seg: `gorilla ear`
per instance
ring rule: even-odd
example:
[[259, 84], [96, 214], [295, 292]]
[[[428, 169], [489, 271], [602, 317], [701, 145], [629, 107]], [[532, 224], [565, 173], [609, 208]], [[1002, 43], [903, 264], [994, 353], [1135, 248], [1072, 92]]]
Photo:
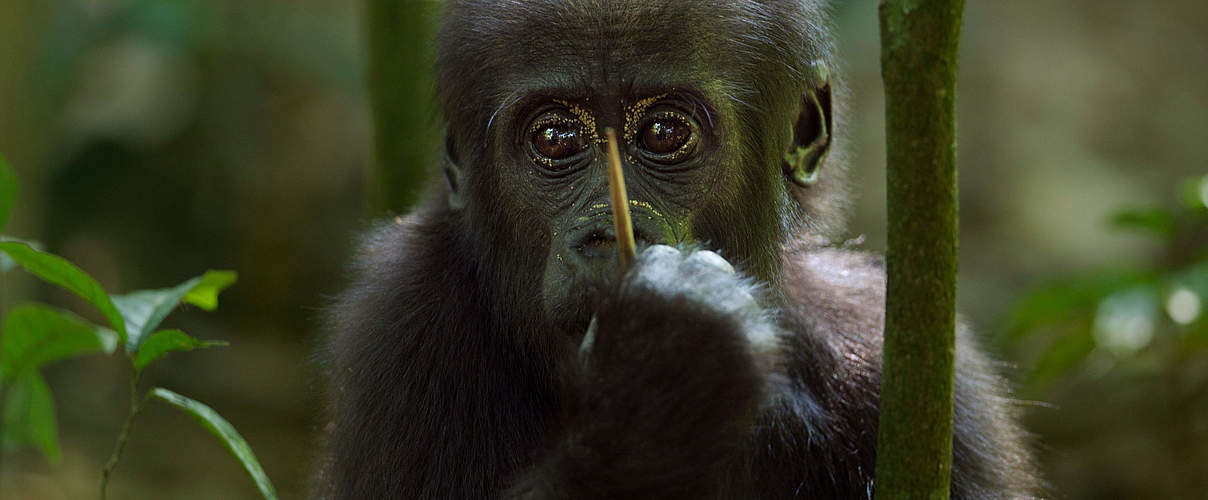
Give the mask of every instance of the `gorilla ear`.
[[441, 161], [441, 169], [449, 189], [448, 200], [449, 206], [454, 209], [459, 210], [465, 207], [466, 203], [466, 198], [463, 188], [463, 172], [458, 163], [458, 159], [452, 135], [446, 130], [446, 135], [445, 146], [442, 152]]
[[808, 187], [817, 181], [819, 168], [824, 161], [831, 144], [832, 121], [831, 89], [825, 63], [815, 62], [813, 66], [820, 83], [806, 91], [803, 96], [800, 112], [793, 126], [791, 143], [788, 151], [784, 156], [782, 163], [784, 173], [794, 183], [803, 187]]

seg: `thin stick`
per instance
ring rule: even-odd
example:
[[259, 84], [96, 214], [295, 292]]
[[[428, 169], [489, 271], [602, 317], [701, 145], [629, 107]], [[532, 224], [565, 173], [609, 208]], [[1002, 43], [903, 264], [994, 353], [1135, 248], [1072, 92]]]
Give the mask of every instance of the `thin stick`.
[[624, 179], [621, 167], [619, 151], [615, 130], [607, 127], [605, 131], [608, 143], [609, 167], [609, 178], [610, 190], [619, 259], [623, 270], [627, 270], [636, 257], [635, 242], [630, 214], [629, 205]]
[[140, 414], [144, 407], [149, 394], [140, 399], [137, 393], [140, 375], [137, 370], [130, 379], [130, 408], [119, 434], [116, 444], [108, 460], [103, 468], [99, 487], [101, 500], [106, 500], [107, 486], [112, 474], [123, 454], [133, 422]]

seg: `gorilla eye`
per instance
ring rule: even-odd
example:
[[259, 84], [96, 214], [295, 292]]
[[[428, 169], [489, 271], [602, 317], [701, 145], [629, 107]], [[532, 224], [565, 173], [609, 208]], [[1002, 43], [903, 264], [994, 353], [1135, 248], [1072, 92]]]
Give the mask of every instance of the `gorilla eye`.
[[640, 147], [651, 156], [653, 160], [664, 163], [674, 163], [686, 159], [693, 151], [697, 142], [697, 135], [691, 122], [674, 113], [659, 113], [649, 120], [638, 130]]
[[691, 130], [684, 124], [676, 121], [666, 120], [657, 120], [648, 124], [643, 132], [642, 141], [643, 145], [648, 151], [658, 154], [669, 154], [675, 152], [688, 143], [691, 136]]
[[578, 127], [568, 124], [550, 124], [536, 127], [531, 139], [533, 150], [543, 159], [556, 161], [569, 158], [586, 149], [588, 144], [586, 139]]

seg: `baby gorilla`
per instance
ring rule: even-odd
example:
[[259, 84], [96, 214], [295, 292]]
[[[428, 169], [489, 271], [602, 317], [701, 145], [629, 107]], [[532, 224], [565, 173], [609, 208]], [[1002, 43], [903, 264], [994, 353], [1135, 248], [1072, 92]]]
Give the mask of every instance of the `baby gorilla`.
[[[330, 313], [331, 421], [315, 494], [327, 498], [570, 498], [867, 498], [874, 492], [884, 278], [879, 258], [825, 244], [840, 229], [844, 202], [842, 167], [831, 152], [840, 136], [829, 68], [835, 66], [822, 2], [794, 0], [592, 0], [448, 0], [437, 44], [437, 88], [447, 131], [441, 181], [415, 213], [372, 231], [356, 261], [357, 279]], [[958, 499], [1032, 497], [1038, 483], [1003, 382], [963, 329], [958, 334], [952, 495]], [[636, 237], [644, 251], [623, 276], [616, 258], [602, 129], [617, 128]]]

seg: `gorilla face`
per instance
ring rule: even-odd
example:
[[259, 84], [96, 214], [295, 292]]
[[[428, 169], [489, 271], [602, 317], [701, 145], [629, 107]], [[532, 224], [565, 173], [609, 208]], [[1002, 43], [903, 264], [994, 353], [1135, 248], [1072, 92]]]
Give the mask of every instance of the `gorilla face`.
[[[449, 157], [465, 159], [445, 168], [455, 201], [464, 201], [470, 224], [484, 248], [513, 248], [524, 256], [501, 264], [541, 276], [539, 293], [546, 318], [560, 324], [584, 323], [589, 315], [591, 285], [619, 275], [608, 192], [604, 127], [616, 128], [638, 246], [695, 244], [721, 253], [749, 275], [768, 281], [779, 274], [779, 246], [801, 218], [801, 208], [790, 193], [791, 168], [816, 170], [820, 155], [786, 164], [786, 156], [826, 135], [822, 113], [831, 112], [812, 105], [827, 82], [810, 71], [805, 37], [796, 51], [763, 51], [750, 39], [794, 43], [782, 33], [766, 33], [741, 20], [775, 14], [773, 5], [733, 5], [729, 16], [716, 16], [717, 7], [685, 9], [668, 0], [597, 11], [577, 2], [534, 2], [522, 18], [486, 18], [459, 11], [466, 3], [455, 4], [451, 16], [463, 20], [454, 29], [476, 33], [475, 39], [440, 48], [438, 79], [450, 124]], [[783, 79], [783, 66], [800, 66], [801, 80]], [[649, 18], [685, 20], [650, 27]], [[514, 278], [515, 287], [533, 281]], [[784, 60], [786, 54], [800, 56], [802, 60]], [[500, 47], [524, 47], [515, 51], [501, 51]]]
[[696, 242], [691, 219], [710, 194], [704, 187], [725, 176], [727, 167], [734, 163], [717, 153], [717, 131], [709, 125], [707, 108], [691, 92], [675, 90], [644, 97], [628, 96], [577, 102], [559, 98], [536, 99], [533, 112], [527, 114], [518, 130], [516, 160], [528, 174], [521, 176], [519, 189], [539, 194], [548, 216], [533, 223], [546, 225], [549, 236], [542, 286], [545, 310], [556, 319], [563, 313], [581, 317], [587, 297], [581, 292], [587, 284], [605, 281], [619, 273], [612, 212], [608, 195], [606, 146], [599, 123], [617, 124], [636, 240], [640, 245], [661, 244], [673, 245]]

